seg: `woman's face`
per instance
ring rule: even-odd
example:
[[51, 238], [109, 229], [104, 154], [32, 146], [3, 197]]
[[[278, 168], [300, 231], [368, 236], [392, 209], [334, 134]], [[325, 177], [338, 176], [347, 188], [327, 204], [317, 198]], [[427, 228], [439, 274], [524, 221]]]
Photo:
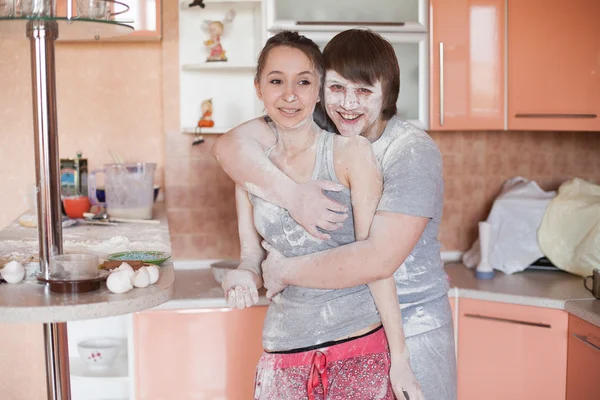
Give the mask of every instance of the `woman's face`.
[[328, 70], [326, 73], [324, 93], [327, 113], [343, 136], [355, 136], [360, 134], [367, 137], [373, 135], [377, 129], [382, 110], [383, 100], [382, 86], [380, 80], [371, 85], [349, 81], [333, 70]]
[[262, 100], [268, 116], [278, 125], [284, 128], [291, 129], [297, 128], [308, 122], [312, 122], [312, 114], [319, 97], [319, 76], [308, 57], [300, 50], [284, 46], [279, 46], [270, 50], [260, 77], [260, 81], [255, 83], [258, 97]]

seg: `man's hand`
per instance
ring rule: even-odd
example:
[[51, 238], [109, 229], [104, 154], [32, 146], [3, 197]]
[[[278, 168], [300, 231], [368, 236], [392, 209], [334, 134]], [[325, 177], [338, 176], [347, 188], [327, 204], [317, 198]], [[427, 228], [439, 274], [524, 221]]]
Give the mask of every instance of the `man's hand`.
[[398, 400], [425, 400], [420, 386], [413, 373], [408, 358], [402, 357], [397, 359], [392, 358], [390, 370], [390, 381], [395, 395]]
[[347, 207], [336, 202], [325, 195], [322, 190], [335, 191], [339, 191], [343, 190], [343, 185], [329, 181], [310, 181], [303, 184], [298, 184], [287, 205], [287, 209], [293, 219], [305, 229], [308, 233], [317, 238], [323, 240], [329, 240], [329, 235], [320, 232], [317, 228], [318, 227], [324, 230], [331, 231], [339, 229], [342, 225], [341, 223], [347, 219]]
[[256, 282], [258, 278], [254, 272], [244, 269], [237, 269], [228, 272], [225, 279], [222, 284], [222, 288], [229, 307], [241, 309], [252, 306], [257, 303], [259, 299]]
[[267, 290], [266, 297], [272, 299], [277, 294], [284, 290], [287, 285], [284, 281], [286, 269], [286, 262], [287, 258], [265, 241], [263, 241], [262, 246], [267, 252], [267, 258], [262, 263], [263, 282], [264, 286]]

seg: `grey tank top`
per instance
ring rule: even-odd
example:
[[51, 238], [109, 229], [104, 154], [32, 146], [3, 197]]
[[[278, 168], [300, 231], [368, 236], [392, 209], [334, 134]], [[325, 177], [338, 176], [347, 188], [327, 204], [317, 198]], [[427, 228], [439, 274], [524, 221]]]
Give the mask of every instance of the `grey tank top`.
[[[366, 284], [351, 288], [334, 290], [311, 289], [288, 285], [276, 301], [270, 303], [263, 329], [263, 347], [268, 351], [284, 351], [312, 346], [344, 337], [379, 321], [380, 318], [369, 290]], [[295, 222], [286, 209], [277, 206], [253, 195], [249, 195], [254, 211], [254, 220], [257, 231], [263, 238], [286, 257], [302, 256], [337, 247], [355, 241], [353, 216], [349, 189], [345, 188], [342, 192], [324, 192], [327, 196], [348, 207], [348, 217], [339, 230], [327, 232], [331, 238], [325, 241], [314, 238], [301, 226]], [[322, 130], [319, 137], [312, 180], [327, 180], [339, 183], [335, 173], [333, 154], [333, 144], [334, 134]], [[275, 126], [270, 123], [276, 134]]]

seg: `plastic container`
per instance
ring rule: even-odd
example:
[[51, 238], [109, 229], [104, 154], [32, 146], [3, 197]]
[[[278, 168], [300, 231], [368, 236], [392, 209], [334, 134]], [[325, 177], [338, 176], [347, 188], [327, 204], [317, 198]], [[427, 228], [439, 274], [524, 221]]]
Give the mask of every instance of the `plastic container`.
[[106, 211], [110, 217], [136, 219], [151, 219], [154, 199], [154, 175], [156, 168], [156, 163], [135, 163], [133, 164], [109, 164], [105, 165], [103, 170], [92, 171], [89, 176], [88, 193], [89, 197], [93, 204], [100, 204], [97, 194], [96, 175], [99, 173], [105, 173], [105, 181]]
[[65, 254], [51, 257], [49, 268], [50, 268], [50, 275], [51, 279], [64, 280], [84, 280], [97, 278], [99, 273], [99, 259], [97, 255], [83, 254]]

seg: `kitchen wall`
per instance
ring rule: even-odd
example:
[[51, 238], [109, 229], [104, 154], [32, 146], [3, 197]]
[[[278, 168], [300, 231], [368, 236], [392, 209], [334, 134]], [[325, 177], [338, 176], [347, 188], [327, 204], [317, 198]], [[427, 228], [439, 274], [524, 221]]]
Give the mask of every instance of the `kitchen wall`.
[[[164, 163], [164, 182], [174, 257], [181, 259], [229, 258], [239, 256], [233, 185], [209, 154], [215, 137], [205, 134], [205, 143], [191, 147], [192, 138], [179, 133], [178, 27], [177, 2], [163, 2], [163, 39], [161, 43], [77, 44], [58, 44], [57, 49], [59, 120], [61, 154], [70, 156], [80, 149], [95, 167], [110, 160], [108, 149], [116, 149], [128, 160], [142, 159]], [[444, 217], [439, 236], [445, 250], [466, 250], [476, 237], [476, 222], [486, 218], [493, 200], [504, 180], [517, 175], [536, 180], [546, 189], [556, 188], [561, 182], [573, 176], [600, 182], [600, 140], [597, 133], [535, 132], [431, 132], [443, 153], [446, 188]], [[0, 136], [0, 227], [17, 217], [24, 208], [21, 199], [27, 184], [33, 181], [33, 154], [28, 43], [0, 40], [0, 119], [3, 123]]]
[[[78, 150], [88, 159], [90, 168], [99, 168], [103, 164], [112, 161], [109, 150], [116, 152], [126, 161], [143, 161], [160, 163], [155, 182], [162, 184], [164, 147], [163, 141], [161, 43], [60, 43], [56, 44], [56, 73], [59, 144], [61, 157], [75, 157]], [[29, 45], [27, 40], [0, 40], [0, 133], [0, 226], [4, 226], [19, 216], [27, 208], [23, 198], [29, 185], [35, 182], [33, 139], [32, 104]]]

